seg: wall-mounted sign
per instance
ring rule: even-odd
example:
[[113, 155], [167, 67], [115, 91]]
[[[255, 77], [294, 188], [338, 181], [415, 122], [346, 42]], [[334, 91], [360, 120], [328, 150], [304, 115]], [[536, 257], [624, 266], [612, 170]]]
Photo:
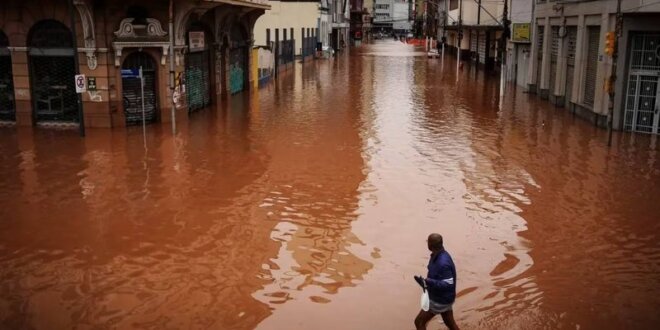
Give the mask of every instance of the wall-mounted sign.
[[75, 75], [75, 81], [76, 93], [82, 93], [86, 91], [86, 82], [85, 75], [79, 74], [77, 75]]
[[189, 50], [190, 52], [201, 51], [205, 49], [205, 39], [204, 32], [198, 31], [192, 31], [188, 33], [189, 39]]
[[530, 43], [531, 41], [530, 37], [531, 35], [530, 27], [530, 23], [512, 23], [512, 42], [523, 43]]
[[96, 79], [95, 77], [88, 77], [87, 80], [87, 90], [90, 91], [95, 91], [97, 90]]

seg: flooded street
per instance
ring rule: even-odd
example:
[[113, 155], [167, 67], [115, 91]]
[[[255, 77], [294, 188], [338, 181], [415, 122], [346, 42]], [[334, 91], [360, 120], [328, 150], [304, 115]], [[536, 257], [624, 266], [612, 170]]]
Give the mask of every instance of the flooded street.
[[[145, 148], [141, 127], [114, 130], [90, 129], [83, 140], [74, 131], [0, 127], [0, 329], [201, 329], [412, 329], [421, 293], [412, 275], [426, 275], [426, 235], [441, 232], [458, 268], [458, 295], [453, 312], [462, 329], [655, 329], [660, 323], [660, 150], [655, 137], [615, 133], [613, 147], [606, 147], [606, 132], [511, 85], [500, 111], [498, 78], [465, 66], [457, 80], [453, 58], [430, 60], [410, 46], [388, 41], [352, 49], [352, 54], [298, 66], [258, 92], [235, 97], [180, 123], [178, 135], [173, 138], [167, 124], [148, 125]], [[429, 329], [445, 327], [435, 319]]]

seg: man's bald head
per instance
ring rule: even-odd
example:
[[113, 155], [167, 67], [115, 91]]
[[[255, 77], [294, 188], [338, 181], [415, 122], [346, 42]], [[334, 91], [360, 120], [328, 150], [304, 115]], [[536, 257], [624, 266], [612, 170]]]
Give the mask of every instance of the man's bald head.
[[442, 250], [443, 248], [443, 239], [441, 235], [437, 233], [433, 233], [428, 236], [427, 242], [428, 244], [428, 249], [431, 251], [435, 251]]

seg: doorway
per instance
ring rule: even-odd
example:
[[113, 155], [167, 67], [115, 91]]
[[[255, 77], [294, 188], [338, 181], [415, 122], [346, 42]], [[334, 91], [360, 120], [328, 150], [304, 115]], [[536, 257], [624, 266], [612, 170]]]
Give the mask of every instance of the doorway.
[[656, 134], [660, 134], [660, 33], [636, 33], [631, 36], [632, 43], [629, 52], [630, 61], [628, 71], [628, 86], [626, 94], [624, 124], [624, 129], [629, 131]]
[[[144, 83], [144, 118], [147, 123], [155, 122], [158, 118], [158, 111], [156, 81], [156, 73], [157, 65], [153, 58], [149, 55], [143, 52], [135, 52], [126, 57], [122, 66], [122, 70], [132, 70], [135, 72], [139, 71], [140, 67], [142, 68]], [[122, 92], [125, 116], [127, 125], [132, 125], [141, 124], [143, 119], [142, 98], [142, 93], [141, 82], [139, 78], [131, 77], [122, 78]]]

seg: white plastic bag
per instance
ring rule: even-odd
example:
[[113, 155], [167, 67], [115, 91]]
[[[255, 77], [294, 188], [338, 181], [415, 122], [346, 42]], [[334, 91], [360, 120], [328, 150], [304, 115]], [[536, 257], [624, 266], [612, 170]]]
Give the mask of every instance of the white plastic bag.
[[421, 296], [421, 302], [420, 300], [421, 309], [424, 311], [429, 311], [430, 305], [430, 299], [428, 294], [428, 290], [424, 290], [424, 291]]

